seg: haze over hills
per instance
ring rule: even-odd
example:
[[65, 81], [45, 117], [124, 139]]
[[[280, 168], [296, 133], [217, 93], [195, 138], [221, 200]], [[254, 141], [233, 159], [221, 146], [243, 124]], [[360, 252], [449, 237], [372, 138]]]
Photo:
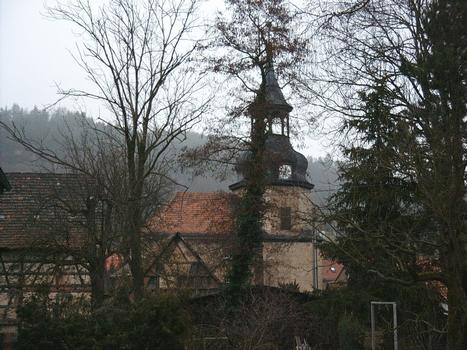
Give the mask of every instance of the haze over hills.
[[[14, 105], [10, 108], [0, 109], [0, 121], [12, 121], [24, 129], [29, 138], [43, 143], [44, 146], [56, 152], [60, 152], [60, 140], [63, 136], [63, 130], [78, 136], [80, 127], [76, 121], [78, 114], [67, 110], [59, 110], [49, 113], [35, 108], [29, 111]], [[183, 190], [203, 192], [221, 190], [228, 191], [228, 186], [237, 180], [237, 176], [233, 171], [221, 180], [213, 173], [206, 173], [200, 176], [193, 176], [191, 169], [183, 169], [176, 163], [177, 155], [183, 147], [191, 148], [203, 144], [207, 139], [200, 134], [191, 132], [186, 134], [186, 139], [182, 142], [174, 145], [172, 152], [174, 161], [171, 175]], [[9, 139], [6, 131], [0, 128], [0, 165], [5, 172], [36, 172], [49, 171], [54, 169], [49, 163], [28, 151], [21, 145]], [[337, 183], [336, 164], [329, 158], [323, 158], [314, 159], [308, 156], [308, 174], [311, 181], [314, 185], [315, 200], [319, 203], [323, 203], [327, 198], [336, 189]]]

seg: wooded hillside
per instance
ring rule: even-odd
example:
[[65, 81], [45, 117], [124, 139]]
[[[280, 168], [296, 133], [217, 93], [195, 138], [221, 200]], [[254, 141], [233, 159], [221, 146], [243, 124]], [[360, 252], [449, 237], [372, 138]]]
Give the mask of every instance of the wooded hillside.
[[[78, 134], [81, 126], [75, 121], [81, 118], [87, 118], [79, 113], [63, 109], [58, 109], [50, 113], [36, 108], [28, 110], [14, 104], [11, 108], [0, 108], [0, 120], [13, 122], [24, 129], [28, 137], [39, 142], [43, 142], [46, 147], [60, 153], [60, 141], [64, 132]], [[228, 190], [228, 185], [236, 181], [236, 175], [234, 171], [225, 179], [219, 179], [213, 172], [200, 176], [193, 176], [190, 169], [183, 169], [176, 160], [182, 149], [198, 146], [207, 140], [203, 135], [195, 132], [191, 132], [186, 135], [186, 140], [177, 143], [171, 151], [175, 163], [172, 170], [172, 176], [177, 183], [183, 186], [187, 186], [189, 191], [205, 191]], [[53, 169], [52, 165], [28, 151], [21, 145], [9, 139], [5, 130], [0, 129], [0, 165], [5, 172], [41, 172]], [[308, 156], [308, 172], [311, 182], [316, 185], [314, 189], [316, 201], [321, 204], [336, 190], [337, 182], [336, 166], [331, 158], [315, 158]]]

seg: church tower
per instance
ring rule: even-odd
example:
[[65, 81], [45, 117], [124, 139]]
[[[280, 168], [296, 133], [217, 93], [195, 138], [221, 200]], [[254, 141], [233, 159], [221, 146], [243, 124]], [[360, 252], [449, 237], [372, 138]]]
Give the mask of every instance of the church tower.
[[[265, 133], [264, 148], [261, 167], [265, 174], [264, 182], [265, 188], [264, 197], [266, 208], [263, 222], [262, 258], [260, 272], [260, 277], [256, 279], [257, 283], [272, 286], [278, 286], [290, 284], [297, 285], [301, 291], [309, 291], [321, 287], [318, 268], [319, 255], [314, 242], [314, 237], [310, 222], [314, 216], [314, 211], [311, 199], [311, 190], [315, 186], [308, 181], [306, 176], [308, 163], [306, 157], [294, 149], [290, 141], [290, 128], [289, 115], [293, 108], [285, 99], [277, 80], [272, 63], [267, 68], [261, 92], [265, 94], [261, 107], [261, 115], [264, 119]], [[248, 162], [252, 159], [251, 152], [245, 152], [238, 163], [237, 170], [241, 180], [229, 186], [232, 191], [241, 195], [247, 183], [248, 177]], [[252, 131], [254, 121], [252, 117]]]
[[[306, 174], [308, 162], [305, 156], [294, 149], [290, 141], [290, 128], [289, 115], [293, 108], [285, 99], [277, 80], [272, 64], [269, 64], [266, 70], [264, 85], [264, 110], [266, 133], [267, 133], [264, 146], [263, 167], [265, 174], [265, 198], [267, 209], [264, 225], [265, 232], [272, 235], [296, 235], [302, 233], [305, 228], [311, 208], [310, 190], [315, 186], [307, 180]], [[240, 192], [245, 185], [247, 176], [246, 165], [249, 155], [247, 151], [240, 160], [237, 171], [242, 180], [229, 186], [233, 192]]]

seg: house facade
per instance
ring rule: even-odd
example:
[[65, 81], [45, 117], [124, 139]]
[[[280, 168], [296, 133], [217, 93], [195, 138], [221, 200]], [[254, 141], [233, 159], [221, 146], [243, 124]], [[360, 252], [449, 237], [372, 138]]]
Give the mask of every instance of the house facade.
[[47, 286], [52, 297], [58, 293], [67, 293], [73, 295], [89, 294], [90, 290], [90, 281], [84, 261], [76, 257], [82, 257], [87, 238], [83, 213], [83, 199], [85, 186], [82, 177], [72, 174], [20, 173], [7, 173], [5, 177], [9, 183], [8, 190], [0, 195], [0, 334], [4, 350], [11, 348], [17, 332], [17, 307], [23, 299], [43, 286]]

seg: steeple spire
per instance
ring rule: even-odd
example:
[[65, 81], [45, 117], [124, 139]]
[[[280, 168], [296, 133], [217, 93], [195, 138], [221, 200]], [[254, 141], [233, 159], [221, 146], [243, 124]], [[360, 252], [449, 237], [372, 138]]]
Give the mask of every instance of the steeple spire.
[[265, 100], [267, 105], [266, 107], [272, 110], [280, 110], [290, 114], [293, 108], [290, 104], [288, 104], [282, 92], [277, 80], [274, 69], [272, 61], [270, 61], [266, 64], [265, 71], [265, 77], [264, 86]]
[[[281, 135], [289, 137], [289, 114], [293, 108], [290, 104], [288, 104], [282, 92], [277, 80], [272, 61], [270, 58], [264, 67], [263, 75], [264, 74], [263, 80], [260, 89], [255, 101], [259, 104], [253, 103], [251, 107], [255, 108], [260, 107], [260, 113], [264, 116], [266, 124], [266, 129], [269, 134]], [[260, 96], [262, 97], [262, 101], [259, 101]]]
[[[290, 142], [289, 121], [289, 114], [293, 108], [286, 100], [281, 90], [277, 80], [271, 59], [265, 67], [265, 76], [255, 101], [250, 107], [261, 118], [265, 119], [267, 135], [265, 141], [263, 159], [267, 185], [300, 187], [306, 189], [312, 189], [314, 185], [308, 182], [306, 174], [308, 162], [305, 156], [294, 150]], [[236, 170], [244, 179], [228, 187], [232, 190], [240, 189], [246, 184], [245, 180], [248, 176], [247, 165], [251, 158], [251, 152], [246, 152], [240, 160]], [[261, 94], [264, 99], [259, 103], [254, 103], [259, 101]], [[256, 120], [252, 117], [252, 124]]]

